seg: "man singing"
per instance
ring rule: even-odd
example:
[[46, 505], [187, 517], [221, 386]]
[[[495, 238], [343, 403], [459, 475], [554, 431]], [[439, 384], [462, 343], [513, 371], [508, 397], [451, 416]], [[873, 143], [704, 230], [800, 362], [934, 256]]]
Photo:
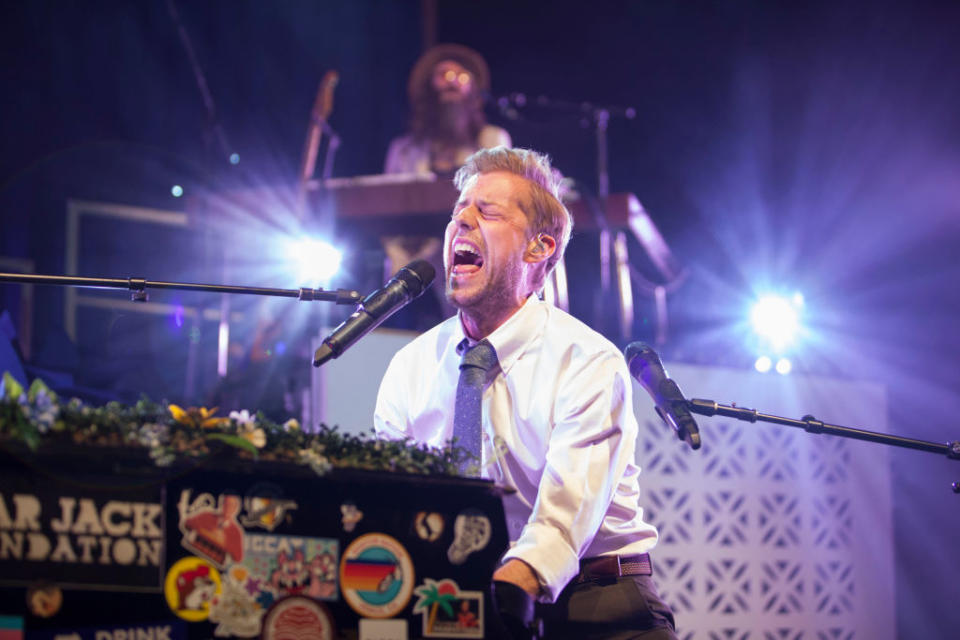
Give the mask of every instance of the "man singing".
[[632, 408], [632, 388], [624, 358], [612, 343], [571, 316], [537, 298], [546, 278], [563, 254], [571, 232], [571, 216], [558, 197], [558, 183], [545, 156], [525, 149], [482, 149], [468, 158], [453, 180], [461, 193], [446, 229], [444, 255], [446, 296], [460, 312], [411, 342], [394, 356], [380, 387], [375, 416], [376, 430], [387, 438], [409, 438], [441, 447], [453, 437], [480, 460], [480, 475], [518, 490], [504, 501], [511, 546], [492, 578], [517, 585], [541, 603], [547, 638], [675, 638], [672, 613], [656, 594], [648, 552], [658, 540], [655, 528], [643, 521], [634, 455], [638, 429]]

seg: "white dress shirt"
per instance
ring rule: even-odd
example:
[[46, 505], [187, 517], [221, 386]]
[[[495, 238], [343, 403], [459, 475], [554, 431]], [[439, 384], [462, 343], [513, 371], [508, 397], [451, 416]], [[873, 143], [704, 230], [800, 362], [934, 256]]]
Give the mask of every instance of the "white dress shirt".
[[[579, 559], [601, 555], [643, 553], [656, 545], [657, 529], [643, 521], [639, 504], [638, 468], [634, 463], [638, 427], [633, 411], [631, 382], [623, 355], [608, 340], [562, 310], [531, 296], [520, 309], [487, 338], [496, 350], [499, 366], [493, 368], [483, 395], [482, 476], [518, 490], [503, 499], [511, 545], [503, 559], [520, 558], [537, 572], [547, 602], [554, 602], [562, 589], [579, 571]], [[466, 338], [458, 315], [427, 331], [398, 352], [391, 361], [380, 387], [375, 414], [375, 428], [382, 437], [409, 438], [441, 448], [453, 437], [454, 404], [461, 358], [457, 347]]]

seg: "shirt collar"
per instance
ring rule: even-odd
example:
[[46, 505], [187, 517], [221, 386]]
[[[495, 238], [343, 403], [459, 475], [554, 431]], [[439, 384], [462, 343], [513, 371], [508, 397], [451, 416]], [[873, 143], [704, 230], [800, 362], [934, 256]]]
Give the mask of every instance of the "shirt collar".
[[[512, 366], [524, 352], [529, 344], [541, 335], [546, 317], [545, 303], [539, 300], [536, 294], [531, 294], [520, 309], [492, 333], [485, 338], [494, 348], [501, 371], [506, 375]], [[456, 342], [456, 353], [461, 356], [469, 348], [478, 342], [465, 335], [461, 319], [458, 315], [457, 329], [454, 338]]]

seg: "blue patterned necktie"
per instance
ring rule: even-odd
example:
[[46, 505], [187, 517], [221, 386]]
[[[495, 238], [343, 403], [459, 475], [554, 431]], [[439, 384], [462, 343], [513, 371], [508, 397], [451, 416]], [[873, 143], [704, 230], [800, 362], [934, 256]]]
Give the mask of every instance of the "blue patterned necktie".
[[475, 456], [478, 463], [481, 459], [482, 411], [482, 398], [484, 386], [489, 370], [497, 364], [497, 356], [493, 347], [488, 341], [482, 340], [463, 354], [460, 366], [460, 375], [456, 393], [454, 420], [454, 436], [457, 440], [457, 445]]

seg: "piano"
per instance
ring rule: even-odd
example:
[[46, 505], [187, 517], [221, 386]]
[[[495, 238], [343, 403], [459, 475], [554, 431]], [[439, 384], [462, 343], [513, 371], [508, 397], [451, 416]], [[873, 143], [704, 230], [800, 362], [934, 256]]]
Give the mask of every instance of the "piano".
[[313, 638], [368, 637], [505, 637], [490, 600], [490, 578], [508, 544], [501, 489], [484, 480], [339, 469], [320, 477], [304, 466], [223, 456], [169, 467], [155, 467], [146, 450], [67, 446], [37, 452], [0, 450], [0, 589], [5, 637], [32, 640], [199, 640], [216, 637]]

